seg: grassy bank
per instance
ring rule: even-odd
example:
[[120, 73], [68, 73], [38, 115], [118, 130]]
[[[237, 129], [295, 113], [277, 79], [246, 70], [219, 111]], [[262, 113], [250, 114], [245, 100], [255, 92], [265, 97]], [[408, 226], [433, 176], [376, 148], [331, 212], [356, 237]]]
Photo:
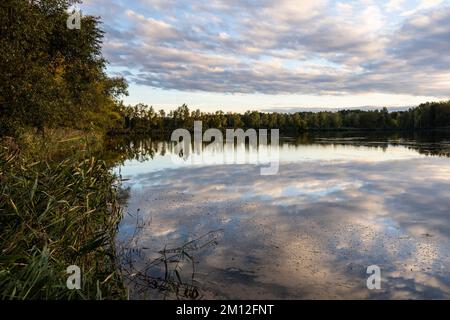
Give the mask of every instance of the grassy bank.
[[[103, 161], [96, 159], [90, 155], [90, 148], [96, 144], [96, 139], [91, 136], [81, 136], [76, 131], [71, 135], [54, 133], [49, 136], [41, 138], [23, 135], [20, 143], [12, 139], [3, 139], [0, 148], [0, 274], [1, 299], [112, 299], [125, 297], [123, 283], [117, 269], [113, 239], [121, 216], [121, 210], [117, 200], [117, 190], [114, 186], [114, 178]], [[67, 277], [66, 270], [69, 265], [80, 266], [82, 275], [81, 290], [68, 290], [66, 286]]]

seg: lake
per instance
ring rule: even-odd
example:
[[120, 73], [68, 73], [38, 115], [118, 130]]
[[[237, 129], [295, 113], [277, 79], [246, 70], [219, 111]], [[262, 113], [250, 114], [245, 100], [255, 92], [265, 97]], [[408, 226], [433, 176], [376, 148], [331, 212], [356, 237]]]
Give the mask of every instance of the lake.
[[[122, 179], [125, 209], [117, 240], [130, 297], [136, 299], [381, 299], [450, 298], [450, 133], [438, 132], [425, 135], [365, 133], [348, 132], [281, 138], [279, 150], [280, 161], [278, 175], [266, 176], [260, 175], [260, 164], [193, 164], [189, 159], [174, 161], [173, 142], [144, 137], [124, 139], [113, 146], [122, 161], [113, 169]], [[378, 266], [381, 273], [381, 289], [368, 290], [367, 283], [369, 266]], [[223, 158], [224, 149], [206, 154], [210, 158]], [[250, 157], [259, 150], [244, 147], [245, 153]]]

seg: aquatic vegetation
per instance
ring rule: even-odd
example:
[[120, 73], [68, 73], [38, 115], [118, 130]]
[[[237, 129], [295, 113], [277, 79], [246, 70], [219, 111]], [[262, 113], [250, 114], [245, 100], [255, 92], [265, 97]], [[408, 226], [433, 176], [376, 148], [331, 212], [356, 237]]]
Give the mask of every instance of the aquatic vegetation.
[[[121, 210], [116, 197], [117, 189], [114, 176], [110, 173], [105, 163], [92, 157], [86, 159], [68, 158], [62, 161], [36, 160], [37, 156], [26, 155], [13, 140], [2, 142], [0, 150], [0, 248], [1, 252], [0, 267], [0, 298], [5, 299], [110, 299], [125, 297], [120, 275], [117, 271], [114, 244], [116, 227], [121, 217]], [[67, 275], [66, 268], [71, 265], [80, 266], [82, 274], [81, 290], [68, 290], [66, 286]]]
[[135, 293], [137, 292], [141, 297], [145, 297], [149, 290], [156, 290], [165, 298], [187, 299], [191, 300], [200, 299], [202, 295], [195, 279], [196, 272], [195, 263], [196, 265], [195, 253], [200, 250], [216, 245], [219, 238], [222, 234], [224, 230], [217, 230], [209, 232], [193, 240], [187, 242], [180, 246], [172, 248], [166, 247], [158, 252], [160, 256], [145, 264], [143, 268], [136, 266], [134, 262], [135, 257], [143, 258], [142, 248], [137, 248], [130, 246], [132, 243], [137, 244], [139, 237], [139, 231], [143, 229], [146, 224], [138, 220], [134, 233], [128, 242], [120, 245], [120, 252], [123, 268], [122, 273]]

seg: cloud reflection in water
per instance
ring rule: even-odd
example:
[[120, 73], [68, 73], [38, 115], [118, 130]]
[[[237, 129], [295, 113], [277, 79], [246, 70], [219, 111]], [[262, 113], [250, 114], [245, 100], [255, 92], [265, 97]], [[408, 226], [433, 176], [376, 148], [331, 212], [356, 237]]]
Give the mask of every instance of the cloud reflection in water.
[[[356, 150], [328, 146], [328, 154], [348, 155], [317, 161], [283, 159], [277, 176], [260, 176], [258, 166], [246, 165], [193, 166], [180, 168], [166, 168], [156, 171], [140, 169], [125, 174], [132, 186], [127, 211], [134, 213], [139, 208], [144, 219], [151, 220], [149, 227], [141, 231], [140, 240], [135, 246], [149, 248], [137, 263], [144, 264], [161, 248], [179, 245], [214, 230], [223, 229], [224, 233], [217, 245], [199, 253], [196, 259], [197, 278], [204, 297], [245, 299], [276, 298], [306, 299], [313, 298], [345, 299], [350, 298], [450, 298], [450, 197], [450, 162], [447, 158], [423, 157], [416, 153], [409, 156], [406, 149], [387, 153], [389, 159], [383, 158], [382, 150], [376, 149], [377, 157], [348, 156]], [[373, 264], [380, 265], [382, 272], [382, 291], [369, 291], [366, 287], [366, 267]], [[121, 238], [128, 237], [127, 227], [134, 223], [135, 217], [126, 216], [121, 225]]]

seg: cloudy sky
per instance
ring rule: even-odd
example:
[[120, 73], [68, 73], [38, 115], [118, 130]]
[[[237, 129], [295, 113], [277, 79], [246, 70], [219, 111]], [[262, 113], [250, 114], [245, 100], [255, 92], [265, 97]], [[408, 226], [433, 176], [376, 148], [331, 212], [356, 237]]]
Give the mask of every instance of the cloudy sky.
[[108, 70], [110, 74], [122, 74], [130, 83], [130, 96], [124, 100], [128, 103], [142, 102], [167, 110], [183, 103], [209, 111], [220, 109], [227, 111], [244, 111], [248, 109], [270, 110], [280, 108], [312, 107], [407, 106], [430, 100], [450, 98], [450, 0], [365, 0], [355, 1], [307, 0], [210, 0], [201, 1], [161, 0], [85, 0], [80, 7], [84, 14], [91, 14], [102, 17], [105, 32], [104, 53], [110, 63]]

